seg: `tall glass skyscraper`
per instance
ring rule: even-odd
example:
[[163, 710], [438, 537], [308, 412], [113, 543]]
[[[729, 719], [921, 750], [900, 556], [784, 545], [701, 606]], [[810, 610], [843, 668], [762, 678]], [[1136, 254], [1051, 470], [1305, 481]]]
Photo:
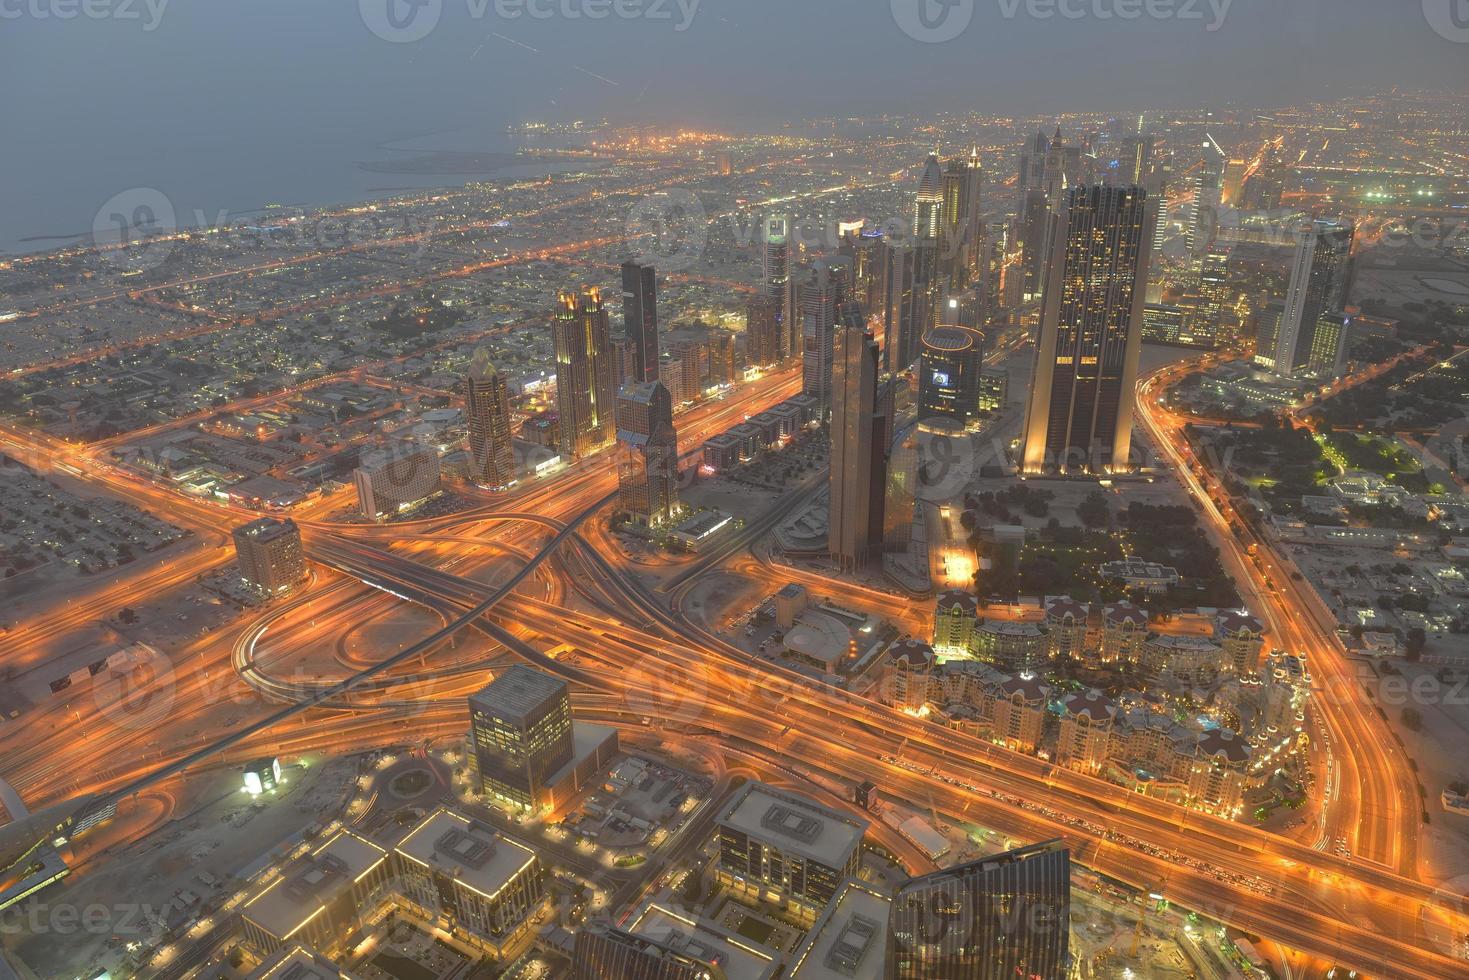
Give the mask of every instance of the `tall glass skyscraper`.
[[1094, 185], [1074, 188], [1067, 194], [1067, 208], [1055, 217], [1030, 400], [1024, 430], [1022, 471], [1035, 474], [1048, 469], [1107, 472], [1128, 467], [1135, 402], [1135, 388], [1155, 205], [1141, 188]]
[[1300, 236], [1295, 254], [1284, 313], [1277, 336], [1273, 370], [1280, 377], [1289, 378], [1302, 369], [1310, 366], [1316, 345], [1315, 334], [1322, 316], [1340, 310], [1345, 304], [1350, 281], [1350, 264], [1355, 228], [1351, 222], [1314, 221]]
[[505, 377], [490, 361], [488, 352], [481, 347], [474, 355], [465, 380], [466, 418], [470, 456], [471, 477], [476, 483], [490, 487], [506, 487], [515, 480], [514, 461], [508, 389]]
[[564, 290], [559, 293], [552, 324], [553, 343], [556, 360], [557, 401], [560, 418], [560, 448], [564, 457], [577, 458], [594, 451], [611, 441], [615, 433], [615, 417], [613, 354], [610, 339], [608, 317], [599, 288], [587, 287], [578, 294]]
[[658, 345], [658, 322], [656, 292], [656, 273], [653, 266], [627, 260], [621, 267], [622, 291], [625, 333], [632, 349], [630, 380], [637, 383], [658, 381], [659, 352]]
[[1069, 853], [1060, 840], [1030, 846], [910, 880], [896, 891], [891, 911], [887, 978], [898, 980], [1064, 980], [1069, 962], [1070, 878]]

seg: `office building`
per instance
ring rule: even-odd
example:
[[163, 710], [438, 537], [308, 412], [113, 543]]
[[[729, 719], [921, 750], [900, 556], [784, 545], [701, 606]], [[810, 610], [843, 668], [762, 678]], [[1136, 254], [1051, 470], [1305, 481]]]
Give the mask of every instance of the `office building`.
[[856, 876], [867, 823], [821, 805], [808, 798], [754, 781], [740, 788], [717, 820], [718, 855], [714, 871], [719, 884], [748, 899], [776, 903], [798, 918], [810, 922], [833, 900], [842, 881]]
[[657, 303], [656, 298], [656, 273], [653, 266], [626, 260], [621, 267], [624, 326], [628, 347], [630, 369], [624, 382], [644, 383], [658, 380], [659, 352]]
[[957, 292], [966, 288], [977, 273], [981, 251], [979, 245], [982, 238], [981, 215], [981, 195], [982, 169], [976, 146], [967, 159], [952, 159], [943, 171], [941, 229], [943, 274], [947, 291]]
[[465, 415], [468, 434], [470, 477], [477, 484], [492, 488], [507, 487], [515, 481], [515, 475], [507, 378], [490, 361], [488, 351], [479, 348], [472, 359], [465, 381], [466, 405]]
[[242, 943], [260, 958], [280, 953], [289, 944], [301, 944], [329, 956], [339, 951], [347, 937], [368, 920], [385, 897], [384, 890], [392, 878], [386, 850], [349, 830], [340, 830], [287, 867], [245, 902], [240, 911]]
[[[1300, 234], [1293, 262], [1290, 281], [1275, 348], [1273, 371], [1278, 377], [1289, 378], [1310, 367], [1315, 351], [1315, 333], [1323, 315], [1339, 311], [1345, 306], [1350, 283], [1350, 267], [1355, 228], [1350, 222], [1316, 221]], [[1328, 331], [1333, 330], [1333, 321], [1328, 320]]]
[[918, 358], [922, 336], [935, 325], [940, 313], [941, 285], [939, 272], [940, 244], [936, 238], [920, 238], [910, 242], [890, 243], [887, 247], [888, 296], [884, 308], [884, 370], [896, 374], [906, 372]]
[[788, 237], [789, 220], [785, 217], [774, 217], [766, 221], [764, 228], [764, 250], [763, 255], [764, 295], [775, 301], [778, 311], [778, 328], [777, 332], [781, 361], [793, 357], [800, 349], [799, 325], [795, 316], [791, 278], [791, 258]]
[[1066, 209], [1054, 217], [1053, 247], [1036, 353], [1033, 380], [1023, 434], [1023, 469], [1025, 473], [1083, 468], [1096, 473], [1128, 468], [1147, 273], [1155, 205], [1139, 187], [1078, 187], [1069, 193]]
[[449, 809], [439, 808], [416, 825], [392, 851], [394, 902], [400, 911], [431, 928], [442, 928], [460, 942], [503, 962], [514, 959], [528, 948], [535, 934], [534, 916], [545, 906], [544, 872], [537, 853], [528, 846]]
[[1261, 309], [1256, 312], [1253, 365], [1266, 371], [1273, 371], [1275, 366], [1275, 355], [1281, 326], [1285, 316], [1285, 305], [1283, 301], [1277, 300], [1268, 303]]
[[308, 573], [299, 529], [292, 519], [263, 518], [236, 528], [232, 532], [241, 577], [246, 587], [265, 598], [284, 594], [306, 579]]
[[891, 899], [873, 886], [863, 881], [849, 879], [843, 883], [836, 897], [820, 917], [792, 956], [789, 980], [882, 980], [884, 969]]
[[849, 234], [842, 239], [841, 255], [849, 260], [851, 272], [851, 295], [861, 306], [864, 311], [879, 313], [885, 310], [888, 295], [889, 259], [885, 238], [881, 230], [865, 228], [858, 232]]
[[[273, 955], [264, 959], [256, 970], [248, 975], [247, 980], [356, 980], [356, 976], [343, 969], [329, 959], [300, 944], [292, 943]], [[0, 980], [13, 980], [14, 975], [8, 975], [0, 969]], [[205, 975], [213, 978], [217, 975], [212, 972]]]
[[1050, 222], [1050, 203], [1043, 189], [1036, 187], [1024, 192], [1020, 214], [1020, 246], [1019, 299], [1023, 302], [1038, 298], [1041, 294], [1046, 271], [1047, 253], [1047, 239]]
[[879, 350], [876, 342], [863, 323], [855, 305], [847, 307], [840, 329], [832, 409], [829, 485], [829, 551], [840, 567], [849, 571], [865, 564], [882, 542], [884, 492], [890, 419], [887, 407], [881, 404], [883, 387], [879, 373]]
[[677, 435], [673, 424], [671, 396], [663, 383], [656, 381], [628, 386], [619, 395], [618, 412], [618, 467], [620, 506], [638, 522], [651, 525], [663, 525], [679, 513], [678, 489], [679, 483]]
[[1323, 381], [1335, 381], [1345, 374], [1348, 349], [1352, 341], [1351, 332], [1352, 318], [1341, 310], [1323, 312], [1318, 318], [1312, 338], [1311, 352], [1307, 362], [1307, 371], [1314, 377]]
[[573, 758], [573, 734], [567, 682], [522, 664], [513, 664], [469, 699], [472, 729], [471, 760], [479, 777], [479, 792], [525, 809], [538, 809], [545, 803], [553, 775]]
[[1064, 980], [1069, 966], [1070, 870], [1068, 849], [1058, 840], [1022, 848], [910, 880], [896, 890], [891, 907], [887, 976], [893, 980], [1011, 980], [1019, 976], [1036, 980]]
[[400, 442], [362, 456], [353, 476], [362, 515], [370, 520], [376, 520], [412, 509], [440, 489], [441, 477], [440, 457], [436, 447], [426, 442]]
[[1009, 370], [1002, 366], [994, 365], [985, 367], [981, 370], [979, 384], [979, 408], [981, 412], [998, 412], [1003, 410], [1008, 403], [1009, 387]]
[[943, 325], [930, 330], [923, 340], [919, 377], [919, 420], [929, 425], [946, 424], [961, 430], [978, 416], [981, 373], [983, 369], [983, 334], [965, 327]]
[[829, 259], [821, 258], [816, 260], [795, 287], [797, 314], [801, 323], [801, 338], [803, 393], [818, 400], [824, 416], [830, 409], [832, 397], [833, 357], [838, 310], [849, 300], [850, 284], [850, 262], [844, 258]]
[[560, 451], [568, 459], [579, 458], [596, 451], [611, 441], [615, 433], [613, 369], [608, 317], [600, 291], [595, 287], [585, 287], [579, 294], [564, 290], [559, 293], [552, 321], [553, 346], [556, 360], [557, 400], [560, 429]]
[[1202, 145], [1200, 162], [1193, 175], [1193, 194], [1187, 210], [1186, 242], [1189, 253], [1197, 259], [1201, 258], [1215, 242], [1222, 194], [1223, 174], [1226, 164], [1226, 155], [1211, 136], [1206, 136]]
[[729, 980], [720, 965], [700, 958], [696, 953], [673, 943], [631, 933], [604, 923], [590, 925], [578, 931], [575, 938], [572, 973], [573, 980]]

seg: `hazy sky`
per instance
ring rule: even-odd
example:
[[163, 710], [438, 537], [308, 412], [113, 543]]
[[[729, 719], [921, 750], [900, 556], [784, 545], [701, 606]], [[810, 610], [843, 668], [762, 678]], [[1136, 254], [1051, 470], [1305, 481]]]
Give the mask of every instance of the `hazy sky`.
[[[371, 157], [373, 143], [415, 133], [482, 128], [486, 133], [523, 118], [565, 119], [606, 114], [616, 120], [767, 126], [791, 117], [873, 111], [976, 110], [1015, 113], [1249, 102], [1267, 105], [1384, 85], [1466, 85], [1469, 47], [1433, 32], [1422, 6], [1462, 0], [1233, 0], [1212, 32], [1223, 0], [922, 0], [955, 3], [973, 19], [954, 41], [923, 44], [898, 27], [921, 0], [700, 0], [688, 20], [688, 0], [413, 0], [430, 5], [405, 22], [405, 0], [0, 0], [0, 82], [5, 93], [0, 180], [0, 246], [37, 231], [38, 215], [65, 212], [73, 199], [95, 208], [98, 194], [110, 188], [212, 180], [298, 201], [321, 197], [315, 186], [332, 182], [338, 162]], [[419, 41], [397, 44], [376, 36], [365, 23], [384, 25], [389, 1], [410, 31], [437, 12], [437, 26]], [[55, 15], [83, 2], [130, 17], [60, 19]], [[599, 5], [654, 10], [660, 17], [590, 19]], [[1145, 12], [1140, 19], [1098, 18], [1130, 7]], [[1149, 18], [1148, 5], [1174, 16]], [[526, 5], [552, 13], [538, 20]], [[1083, 16], [1066, 18], [1057, 3]]]

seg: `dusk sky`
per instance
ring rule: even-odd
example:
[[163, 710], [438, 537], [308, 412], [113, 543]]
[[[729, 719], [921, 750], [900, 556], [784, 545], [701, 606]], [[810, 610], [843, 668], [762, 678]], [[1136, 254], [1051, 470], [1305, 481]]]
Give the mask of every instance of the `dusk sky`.
[[1454, 87], [1464, 82], [1465, 48], [1433, 33], [1418, 0], [1212, 0], [1151, 0], [1178, 14], [1167, 19], [1098, 20], [1087, 0], [1080, 18], [1030, 16], [1049, 11], [1048, 0], [977, 0], [969, 27], [948, 43], [921, 43], [902, 32], [888, 0], [701, 0], [688, 21], [677, 0], [649, 0], [667, 19], [502, 18], [493, 0], [441, 0], [437, 28], [413, 43], [385, 42], [364, 25], [385, 0], [334, 3], [267, 0], [241, 4], [137, 0], [124, 9], [137, 19], [6, 18], [0, 25], [0, 81], [10, 93], [6, 147], [0, 157], [6, 200], [0, 248], [31, 235], [69, 233], [116, 189], [141, 184], [236, 209], [272, 200], [303, 204], [333, 199], [317, 178], [344, 191], [345, 167], [374, 155], [377, 143], [426, 134], [464, 146], [486, 146], [505, 124], [536, 118], [558, 121], [606, 115], [615, 123], [677, 122], [715, 127], [766, 127], [813, 115], [973, 111], [1016, 114], [1249, 103], [1261, 107], [1389, 85]]

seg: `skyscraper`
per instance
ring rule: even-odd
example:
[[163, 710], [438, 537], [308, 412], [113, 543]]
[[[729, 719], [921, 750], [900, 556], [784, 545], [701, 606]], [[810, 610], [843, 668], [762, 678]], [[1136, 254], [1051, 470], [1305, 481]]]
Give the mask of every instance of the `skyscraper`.
[[1016, 210], [1023, 213], [1026, 191], [1042, 188], [1046, 157], [1051, 143], [1043, 131], [1038, 130], [1035, 135], [1022, 149], [1019, 155], [1019, 166], [1017, 184]]
[[796, 286], [796, 311], [801, 324], [803, 393], [817, 398], [824, 419], [831, 406], [834, 338], [838, 309], [848, 301], [850, 293], [850, 262], [845, 258], [818, 258]]
[[767, 220], [764, 227], [764, 242], [763, 265], [765, 294], [777, 302], [779, 313], [779, 327], [778, 332], [780, 359], [792, 358], [800, 348], [799, 325], [793, 309], [793, 292], [791, 286], [791, 259], [788, 238], [789, 218], [778, 216]]
[[1338, 311], [1345, 305], [1349, 286], [1351, 255], [1355, 228], [1350, 222], [1315, 221], [1299, 237], [1282, 319], [1276, 342], [1273, 370], [1279, 377], [1290, 378], [1310, 363], [1314, 346], [1314, 335], [1322, 314]]
[[513, 664], [469, 699], [472, 730], [471, 760], [479, 780], [479, 792], [530, 810], [540, 806], [551, 777], [573, 757], [573, 738], [568, 686], [565, 681], [522, 664]]
[[914, 237], [920, 239], [941, 239], [944, 227], [944, 173], [937, 154], [930, 154], [926, 159], [918, 190], [915, 196], [913, 226]]
[[611, 440], [615, 432], [613, 370], [608, 318], [599, 288], [585, 286], [580, 295], [564, 290], [559, 293], [552, 323], [553, 344], [556, 359], [557, 395], [560, 420], [560, 447], [563, 457], [577, 458], [599, 449]]
[[471, 479], [482, 485], [495, 488], [509, 486], [515, 479], [508, 387], [504, 377], [490, 361], [488, 352], [482, 348], [474, 354], [466, 379], [466, 419], [470, 457]]
[[966, 288], [978, 271], [982, 233], [981, 222], [981, 192], [982, 170], [976, 146], [968, 158], [951, 160], [943, 172], [941, 229], [943, 274], [948, 291], [958, 291]]
[[1201, 158], [1193, 177], [1193, 195], [1187, 213], [1187, 247], [1191, 255], [1200, 259], [1213, 243], [1218, 231], [1217, 226], [1222, 199], [1223, 174], [1227, 161], [1226, 155], [1212, 137], [1206, 135], [1202, 148]]
[[865, 564], [882, 542], [885, 472], [890, 421], [882, 404], [878, 345], [864, 325], [859, 309], [852, 303], [842, 313], [836, 352], [836, 373], [833, 384], [829, 486], [829, 550], [841, 568], [851, 571]]
[[1106, 472], [1128, 466], [1145, 291], [1155, 205], [1139, 187], [1078, 186], [1069, 193], [1066, 209], [1053, 217], [1052, 245], [1033, 378], [1023, 436], [1023, 472], [1036, 474], [1049, 467]]
[[896, 889], [891, 911], [887, 978], [898, 980], [1065, 980], [1069, 961], [1070, 876], [1069, 853], [1061, 841], [1056, 840], [1004, 853], [914, 879]]
[[438, 450], [430, 443], [407, 440], [393, 443], [381, 449], [362, 455], [353, 476], [362, 515], [372, 520], [402, 512], [420, 503], [439, 490], [441, 479], [441, 465]]
[[781, 361], [780, 334], [781, 301], [777, 298], [766, 293], [758, 293], [749, 298], [746, 308], [746, 359], [750, 366], [763, 368], [775, 365]]
[[977, 416], [979, 409], [979, 385], [983, 362], [983, 335], [973, 329], [951, 325], [942, 325], [931, 330], [924, 338], [919, 376], [919, 420], [929, 423], [943, 421], [961, 429]]
[[299, 527], [290, 519], [279, 520], [266, 517], [236, 528], [232, 531], [241, 577], [245, 585], [257, 593], [267, 597], [285, 594], [308, 576]]
[[658, 380], [659, 351], [656, 288], [656, 273], [654, 267], [629, 260], [623, 263], [621, 268], [624, 321], [626, 335], [631, 348], [631, 369], [628, 380], [639, 383]]
[[617, 411], [619, 452], [618, 466], [620, 506], [637, 520], [649, 524], [663, 524], [678, 512], [678, 453], [676, 432], [673, 424], [671, 396], [662, 381], [627, 386], [620, 394]]
[[1050, 223], [1050, 205], [1044, 189], [1033, 188], [1024, 192], [1020, 217], [1021, 289], [1022, 299], [1029, 300], [1041, 295], [1048, 258], [1047, 248]]

